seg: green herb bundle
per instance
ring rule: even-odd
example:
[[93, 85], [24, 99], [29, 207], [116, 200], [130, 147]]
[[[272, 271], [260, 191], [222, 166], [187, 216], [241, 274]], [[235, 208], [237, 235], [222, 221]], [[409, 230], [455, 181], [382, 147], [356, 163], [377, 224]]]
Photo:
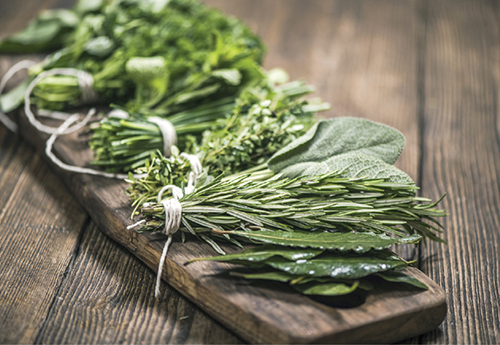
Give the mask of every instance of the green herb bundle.
[[[200, 259], [192, 261], [216, 261], [227, 262], [246, 266], [251, 268], [253, 272], [232, 272], [232, 275], [246, 279], [268, 281], [275, 281], [286, 283], [299, 292], [306, 295], [321, 296], [341, 296], [370, 290], [379, 285], [387, 285], [387, 283], [398, 283], [409, 284], [420, 289], [429, 289], [426, 285], [416, 278], [401, 271], [410, 264], [387, 249], [375, 250], [367, 250], [361, 246], [357, 247], [358, 251], [338, 249], [332, 250], [327, 250], [311, 248], [294, 248], [278, 246], [263, 245], [248, 249], [240, 253]], [[345, 239], [358, 242], [365, 240], [377, 246], [379, 242], [391, 242], [380, 236], [366, 235], [353, 236]]]
[[[186, 195], [180, 200], [183, 210], [183, 223], [185, 230], [194, 233], [212, 231], [214, 236], [223, 236], [227, 230], [236, 235], [253, 240], [268, 242], [252, 231], [273, 231], [274, 237], [278, 238], [283, 235], [290, 239], [294, 236], [304, 236], [303, 231], [314, 232], [328, 231], [385, 233], [399, 237], [416, 234], [438, 240], [436, 234], [440, 229], [422, 221], [434, 217], [444, 216], [444, 212], [433, 209], [435, 204], [426, 199], [415, 196], [415, 186], [388, 182], [384, 179], [356, 178], [343, 178], [337, 170], [331, 173], [288, 179], [278, 174], [262, 181], [254, 181], [247, 175], [224, 180], [221, 175], [210, 182], [197, 187], [195, 191]], [[142, 214], [148, 219], [141, 231], [153, 231], [161, 229], [164, 225], [162, 220], [163, 208], [151, 199], [145, 200], [149, 206], [142, 208]], [[134, 199], [137, 191], [144, 187], [142, 179], [129, 179], [130, 187], [129, 193]], [[161, 160], [157, 159], [153, 162], [161, 164]], [[279, 243], [285, 241], [280, 238]]]
[[[244, 274], [242, 278], [286, 281], [303, 293], [330, 296], [349, 293], [361, 286], [370, 287], [369, 281], [375, 276], [422, 286], [417, 280], [400, 272], [393, 272], [407, 267], [408, 263], [387, 250], [392, 244], [417, 243], [423, 237], [440, 240], [436, 235], [442, 230], [424, 220], [429, 220], [438, 224], [433, 218], [445, 216], [444, 212], [434, 208], [436, 204], [427, 199], [414, 196], [416, 187], [404, 184], [394, 184], [383, 179], [341, 178], [339, 172], [288, 179], [278, 175], [257, 183], [247, 176], [224, 180], [220, 176], [212, 181], [197, 187], [193, 193], [185, 195], [180, 201], [182, 208], [182, 231], [191, 233], [210, 244], [219, 254], [224, 254], [217, 241], [229, 241], [239, 246], [242, 240], [264, 245], [240, 253], [211, 258], [206, 260], [226, 261], [254, 268], [254, 273]], [[140, 231], [161, 231], [164, 226], [164, 208], [152, 200], [140, 210], [146, 221]], [[142, 182], [130, 179], [132, 197]]]
[[[179, 199], [182, 210], [181, 231], [190, 233], [207, 242], [219, 253], [223, 253], [217, 241], [230, 241], [238, 246], [242, 240], [264, 245], [240, 253], [211, 258], [206, 260], [226, 261], [250, 267], [254, 273], [240, 275], [248, 279], [276, 280], [287, 282], [302, 293], [333, 296], [350, 293], [359, 288], [370, 288], [377, 279], [411, 284], [418, 287], [425, 287], [419, 281], [399, 271], [409, 265], [387, 249], [394, 244], [417, 243], [423, 238], [443, 242], [437, 235], [443, 230], [435, 218], [445, 216], [444, 211], [435, 209], [438, 202], [416, 196], [416, 187], [410, 177], [392, 165], [399, 156], [404, 146], [404, 138], [401, 133], [389, 127], [366, 120], [350, 118], [339, 118], [320, 122], [304, 135], [293, 141], [274, 155], [268, 162], [269, 169], [259, 169], [255, 174], [242, 174], [225, 178], [221, 175], [212, 180], [206, 173], [199, 179], [195, 190]], [[130, 175], [128, 194], [145, 221], [140, 231], [162, 231], [165, 223], [164, 207], [157, 202], [158, 191], [166, 184], [186, 185], [190, 164], [178, 154], [168, 160], [160, 155], [147, 164], [146, 176], [137, 179]]]
[[[127, 172], [144, 167], [147, 159], [155, 152], [163, 149], [164, 141], [160, 128], [155, 124], [147, 120], [147, 114], [140, 114], [128, 112], [128, 118], [117, 117], [112, 115], [91, 126], [92, 136], [89, 144], [94, 154], [94, 159], [90, 164], [104, 168], [109, 172]], [[234, 97], [229, 97], [201, 105], [166, 117], [175, 128], [177, 136], [177, 145], [185, 150], [187, 141], [186, 135], [196, 138], [200, 138], [202, 132], [214, 128], [220, 122], [216, 120], [223, 118], [234, 109]]]
[[[313, 113], [329, 108], [327, 104], [306, 100], [302, 97], [312, 92], [313, 88], [299, 81], [277, 85], [267, 80], [262, 86], [249, 87], [236, 99], [230, 97], [212, 102], [166, 117], [175, 126], [179, 141], [177, 145], [182, 151], [198, 154], [206, 167], [210, 167], [211, 173], [218, 174], [224, 171], [238, 171], [264, 163], [271, 155], [302, 134], [312, 125]], [[158, 126], [147, 121], [147, 114], [132, 114], [128, 119], [106, 118], [93, 128], [94, 133], [90, 143], [95, 156], [92, 165], [101, 166], [112, 172], [129, 171], [142, 167], [151, 154], [163, 148], [162, 134]]]
[[[108, 104], [114, 102], [133, 111], [151, 111], [161, 115], [175, 113], [198, 106], [210, 97], [210, 101], [238, 94], [243, 87], [264, 78], [259, 66], [265, 49], [260, 39], [239, 21], [193, 0], [147, 1], [132, 0], [96, 1], [91, 7], [82, 0], [72, 11], [64, 10], [43, 14], [23, 32], [0, 42], [0, 52], [33, 52], [60, 46], [59, 50], [53, 53], [43, 62], [30, 69], [31, 76], [35, 76], [46, 70], [67, 67], [86, 71], [94, 77], [93, 87], [97, 92], [101, 103]], [[70, 76], [54, 76], [43, 79], [33, 91], [37, 106], [49, 109], [61, 109], [65, 107], [79, 105], [81, 92], [78, 80]]]

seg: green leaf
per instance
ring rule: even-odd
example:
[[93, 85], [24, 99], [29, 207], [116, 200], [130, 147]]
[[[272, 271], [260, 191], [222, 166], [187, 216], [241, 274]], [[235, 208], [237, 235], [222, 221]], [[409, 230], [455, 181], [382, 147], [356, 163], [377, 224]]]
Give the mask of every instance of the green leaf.
[[77, 13], [84, 14], [88, 12], [92, 12], [96, 11], [100, 9], [104, 6], [104, 0], [79, 0], [74, 9]]
[[[298, 176], [308, 169], [312, 172], [323, 171], [327, 172], [336, 169], [344, 170], [351, 162], [345, 159], [351, 155], [359, 157], [367, 156], [373, 159], [378, 159], [391, 166], [397, 160], [405, 145], [405, 138], [399, 131], [388, 126], [363, 119], [345, 117], [317, 122], [306, 134], [290, 143], [275, 154], [268, 162], [268, 167], [276, 173], [283, 172], [285, 176], [292, 177]], [[345, 154], [342, 159], [336, 161], [331, 158]]]
[[415, 184], [410, 176], [394, 166], [386, 163], [380, 159], [362, 154], [358, 153], [347, 153], [328, 158], [320, 162], [310, 162], [298, 163], [287, 167], [280, 171], [283, 176], [292, 178], [299, 176], [314, 176], [338, 170], [343, 171], [340, 176], [353, 178], [356, 177], [381, 178], [385, 179], [389, 182], [404, 184]]
[[385, 249], [395, 244], [408, 243], [417, 243], [421, 240], [421, 236], [417, 235], [409, 236], [405, 238], [394, 238], [384, 235], [379, 235], [372, 233], [355, 233], [351, 232], [343, 233], [319, 232], [306, 232], [296, 231], [292, 232], [286, 231], [275, 231], [262, 230], [253, 232], [235, 231], [229, 233], [259, 242], [272, 244], [282, 246], [336, 250], [343, 252], [352, 251], [359, 253], [365, 253], [372, 249], [379, 250]]
[[236, 69], [220, 69], [213, 72], [212, 73], [213, 76], [219, 78], [223, 80], [230, 85], [239, 85], [241, 81], [242, 77], [241, 73]]
[[371, 252], [364, 255], [327, 253], [317, 258], [306, 260], [298, 260], [294, 262], [278, 257], [268, 259], [264, 263], [273, 268], [297, 275], [307, 275], [315, 277], [329, 277], [341, 279], [358, 279], [376, 273], [394, 269], [402, 269], [408, 266], [406, 262], [391, 252], [385, 251], [381, 252]]
[[273, 271], [269, 272], [249, 273], [245, 274], [233, 273], [232, 275], [246, 279], [255, 280], [268, 280], [273, 281], [288, 282], [297, 278], [297, 276], [295, 275], [290, 274], [286, 272], [278, 271]]
[[186, 103], [184, 102], [192, 101], [199, 98], [207, 97], [213, 94], [218, 90], [219, 90], [220, 86], [219, 84], [213, 84], [194, 91], [190, 92], [183, 93], [179, 95], [176, 101], [177, 104]]
[[290, 283], [293, 285], [306, 284], [311, 282], [320, 283], [337, 283], [352, 284], [358, 281], [358, 288], [368, 291], [372, 290], [375, 286], [371, 281], [367, 279], [353, 280], [342, 280], [330, 278], [329, 277], [321, 278], [306, 276], [302, 276], [296, 279]]
[[388, 271], [386, 272], [381, 272], [376, 274], [376, 275], [385, 280], [389, 282], [409, 284], [422, 289], [427, 290], [428, 290], [428, 286], [427, 285], [416, 278], [403, 272], [399, 271]]
[[[358, 279], [374, 273], [382, 272], [393, 269], [402, 269], [408, 266], [405, 261], [389, 251], [373, 251], [360, 255], [352, 253], [344, 253], [340, 254], [332, 252], [325, 253], [317, 257], [319, 250], [288, 248], [287, 250], [279, 249], [260, 248], [258, 247], [251, 250], [251, 252], [245, 251], [241, 253], [207, 258], [196, 259], [191, 261], [217, 261], [234, 263], [254, 267], [270, 266], [275, 269], [297, 276], [324, 277], [328, 277], [340, 279]], [[302, 258], [291, 261], [293, 257], [299, 257], [302, 256]]]
[[169, 73], [166, 60], [160, 56], [155, 56], [153, 57], [135, 57], [128, 60], [125, 67], [128, 75], [137, 84], [136, 95], [138, 103], [151, 105], [154, 104], [161, 99], [168, 89]]
[[32, 78], [28, 78], [7, 93], [2, 95], [0, 99], [0, 106], [4, 113], [7, 113], [12, 111], [19, 107], [23, 102], [25, 93], [28, 87], [32, 80]]
[[223, 256], [218, 256], [207, 258], [203, 258], [192, 260], [193, 261], [239, 261], [258, 262], [262, 262], [272, 257], [277, 256], [290, 260], [297, 260], [310, 259], [315, 257], [323, 252], [323, 250], [313, 249], [300, 249], [272, 246], [264, 246], [266, 245], [248, 249], [240, 253], [230, 254]]
[[166, 61], [163, 57], [159, 56], [153, 57], [135, 57], [128, 60], [126, 64], [126, 70], [130, 78], [136, 82], [140, 84], [144, 84], [146, 85], [151, 83], [151, 80], [160, 79], [166, 78], [168, 73], [166, 67]]
[[358, 288], [362, 288], [365, 290], [369, 290], [373, 288], [373, 284], [365, 281], [345, 281], [328, 278], [318, 278], [303, 276], [297, 276], [286, 272], [278, 271], [272, 271], [270, 272], [246, 273], [247, 274], [234, 273], [231, 275], [238, 277], [251, 280], [258, 280], [277, 281], [290, 284], [293, 288], [301, 293], [308, 295], [314, 295], [335, 296], [348, 294], [354, 291]]
[[60, 47], [69, 33], [78, 25], [79, 19], [73, 11], [63, 9], [57, 10], [48, 10], [43, 12], [22, 31], [7, 38], [0, 42], [0, 52], [9, 53], [31, 53], [44, 51]]
[[340, 282], [335, 282], [321, 283], [313, 281], [309, 283], [296, 285], [292, 285], [293, 288], [303, 294], [308, 295], [336, 296], [345, 295], [353, 292], [359, 287], [359, 282], [355, 281], [352, 285]]
[[108, 37], [104, 36], [101, 36], [91, 39], [85, 43], [84, 48], [86, 52], [92, 55], [99, 57], [104, 57], [110, 54], [114, 50], [115, 46], [114, 42]]

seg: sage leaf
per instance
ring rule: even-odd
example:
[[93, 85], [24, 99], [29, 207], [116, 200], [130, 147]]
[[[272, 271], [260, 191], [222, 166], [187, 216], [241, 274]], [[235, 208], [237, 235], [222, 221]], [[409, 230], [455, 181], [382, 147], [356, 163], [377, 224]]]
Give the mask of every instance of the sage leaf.
[[380, 272], [375, 275], [389, 282], [409, 284], [422, 289], [427, 290], [428, 290], [428, 286], [424, 283], [418, 279], [412, 276], [400, 271], [389, 271], [385, 272]]
[[365, 177], [377, 179], [385, 179], [389, 182], [404, 184], [415, 184], [410, 176], [394, 166], [386, 163], [381, 159], [357, 153], [347, 153], [328, 158], [320, 162], [310, 162], [298, 163], [287, 167], [280, 171], [283, 176], [291, 178], [301, 176], [314, 176], [338, 170], [342, 171], [340, 177]]
[[395, 244], [408, 243], [417, 243], [421, 240], [421, 236], [417, 235], [410, 236], [403, 238], [394, 238], [381, 234], [353, 232], [342, 233], [320, 232], [282, 231], [278, 230], [272, 231], [264, 230], [247, 232], [241, 231], [232, 231], [231, 234], [248, 239], [260, 242], [283, 246], [337, 250], [342, 252], [351, 251], [358, 253], [365, 253], [373, 249], [378, 250], [386, 249]]
[[[305, 134], [278, 151], [268, 162], [268, 168], [277, 173], [284, 173], [285, 176], [292, 177], [298, 176], [312, 164], [325, 162], [339, 155], [363, 155], [380, 160], [389, 165], [393, 165], [400, 155], [405, 145], [405, 139], [402, 133], [391, 127], [364, 119], [345, 117], [320, 121]], [[341, 163], [350, 164], [344, 159], [337, 162], [331, 162], [334, 169], [344, 169]], [[330, 164], [324, 164], [323, 169], [330, 167]]]

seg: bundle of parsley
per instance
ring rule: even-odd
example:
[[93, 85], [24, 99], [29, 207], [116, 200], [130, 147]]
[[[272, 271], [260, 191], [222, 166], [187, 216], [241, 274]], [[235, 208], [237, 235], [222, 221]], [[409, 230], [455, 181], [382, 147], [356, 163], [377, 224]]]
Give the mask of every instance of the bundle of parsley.
[[[205, 102], [236, 95], [246, 86], [256, 82], [263, 78], [260, 65], [265, 49], [260, 39], [239, 21], [207, 7], [195, 0], [146, 1], [134, 0], [99, 1], [89, 3], [83, 0], [72, 10], [57, 10], [43, 13], [22, 32], [0, 42], [0, 52], [32, 52], [59, 49], [52, 53], [41, 63], [30, 69], [31, 79], [45, 71], [56, 68], [73, 68], [90, 73], [94, 78], [93, 88], [97, 91], [99, 103], [107, 105], [113, 102], [137, 112], [153, 112], [162, 116], [194, 108]], [[52, 76], [44, 79], [36, 86], [33, 93], [35, 102], [39, 107], [50, 109], [61, 109], [80, 104], [81, 92], [78, 80], [71, 76]], [[9, 111], [19, 105], [21, 98], [16, 102], [11, 102], [5, 111]], [[22, 90], [17, 89], [14, 94], [23, 95]]]

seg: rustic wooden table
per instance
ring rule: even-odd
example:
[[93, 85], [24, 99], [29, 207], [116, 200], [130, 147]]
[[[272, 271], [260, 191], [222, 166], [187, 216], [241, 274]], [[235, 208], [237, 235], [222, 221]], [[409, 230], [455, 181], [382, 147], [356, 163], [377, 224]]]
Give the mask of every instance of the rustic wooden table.
[[[406, 341], [410, 343], [500, 343], [500, 186], [500, 115], [498, 107], [500, 92], [500, 3], [493, 1], [455, 1], [249, 0], [206, 0], [205, 2], [241, 18], [262, 36], [269, 49], [265, 67], [285, 67], [294, 78], [303, 78], [318, 87], [317, 94], [332, 104], [332, 109], [326, 116], [348, 115], [364, 117], [394, 126], [406, 134], [407, 146], [396, 166], [408, 172], [421, 187], [421, 194], [435, 199], [447, 192], [443, 205], [451, 215], [444, 221], [447, 246], [431, 243], [418, 249], [418, 267], [446, 290], [449, 315], [437, 330]], [[152, 293], [155, 274], [127, 251], [101, 233], [55, 175], [32, 148], [0, 126], [0, 343], [241, 343], [240, 339], [171, 288], [166, 288], [166, 298], [155, 300]], [[20, 30], [42, 8], [70, 6], [74, 1], [54, 0], [0, 1], [0, 36]], [[0, 57], [0, 75], [14, 63], [27, 56], [4, 56]]]

